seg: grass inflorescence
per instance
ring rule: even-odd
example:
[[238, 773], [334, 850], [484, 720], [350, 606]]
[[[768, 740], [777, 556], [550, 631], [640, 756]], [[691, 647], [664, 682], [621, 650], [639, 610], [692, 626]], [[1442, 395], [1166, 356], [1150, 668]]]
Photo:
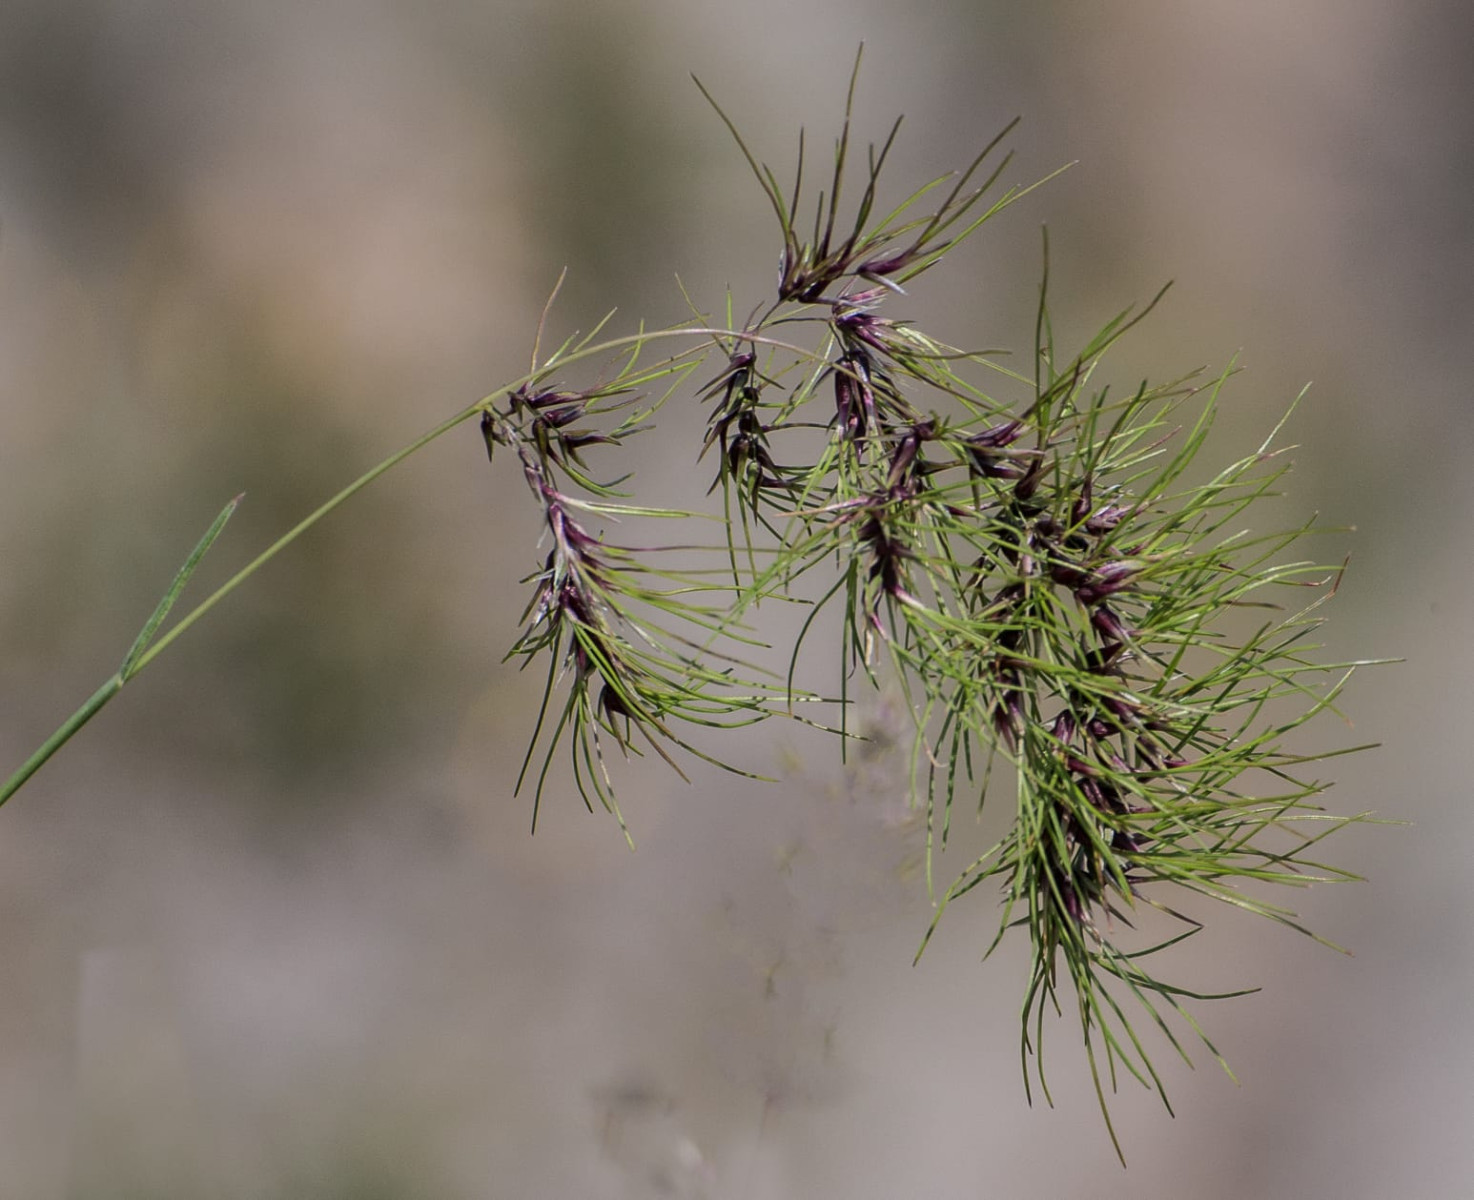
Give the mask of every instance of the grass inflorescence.
[[[1171, 902], [1172, 886], [1302, 929], [1292, 912], [1262, 898], [1260, 885], [1352, 878], [1314, 858], [1320, 840], [1356, 817], [1329, 816], [1315, 802], [1325, 787], [1286, 738], [1335, 701], [1355, 664], [1320, 661], [1310, 640], [1342, 571], [1291, 556], [1312, 527], [1256, 536], [1238, 523], [1247, 507], [1275, 491], [1287, 467], [1276, 438], [1204, 480], [1199, 462], [1229, 370], [1205, 380], [1196, 374], [1117, 395], [1096, 380], [1102, 359], [1160, 300], [1118, 315], [1076, 353], [1058, 350], [1041, 287], [1032, 375], [1003, 369], [992, 356], [945, 346], [900, 314], [911, 282], [1030, 187], [993, 191], [1008, 160], [996, 138], [962, 173], [923, 185], [892, 210], [877, 216], [880, 175], [898, 129], [870, 151], [851, 218], [840, 215], [852, 143], [848, 109], [829, 178], [804, 222], [804, 155], [790, 191], [735, 135], [780, 224], [783, 247], [776, 295], [742, 326], [712, 335], [694, 394], [709, 418], [700, 454], [715, 460], [710, 489], [721, 494], [726, 573], [657, 573], [665, 590], [644, 583], [653, 568], [574, 521], [547, 479], [578, 446], [619, 441], [622, 432], [540, 435], [538, 422], [563, 428], [593, 407], [588, 395], [511, 396], [487, 418], [519, 449], [553, 541], [516, 655], [549, 655], [548, 696], [565, 672], [568, 690], [551, 741], [566, 734], [584, 797], [616, 809], [600, 743], [709, 754], [672, 732], [671, 721], [706, 727], [794, 715], [826, 689], [803, 687], [803, 644], [826, 628], [840, 635], [837, 728], [848, 742], [856, 688], [894, 680], [912, 705], [911, 801], [926, 812], [928, 873], [938, 916], [988, 882], [1003, 896], [989, 952], [1011, 927], [1024, 930], [1034, 950], [1023, 1010], [1026, 1085], [1048, 1091], [1037, 1060], [1048, 1011], [1077, 1011], [1103, 1111], [1122, 1071], [1163, 1090], [1128, 1003], [1187, 1057], [1172, 1015], [1220, 1059], [1183, 1003], [1205, 997], [1156, 976], [1151, 960], [1201, 927]], [[721, 643], [748, 636], [753, 610], [774, 599], [807, 606], [782, 687], [742, 680]], [[980, 811], [995, 777], [1014, 780], [1013, 818], [1004, 837], [945, 886], [932, 883], [932, 858], [946, 847], [958, 804]], [[1182, 927], [1154, 940], [1136, 929], [1153, 912]], [[673, 617], [687, 632], [658, 630], [633, 610]], [[1015, 397], [998, 399], [978, 383], [991, 377]], [[630, 387], [619, 370], [601, 398]], [[665, 367], [686, 377], [695, 358]]]

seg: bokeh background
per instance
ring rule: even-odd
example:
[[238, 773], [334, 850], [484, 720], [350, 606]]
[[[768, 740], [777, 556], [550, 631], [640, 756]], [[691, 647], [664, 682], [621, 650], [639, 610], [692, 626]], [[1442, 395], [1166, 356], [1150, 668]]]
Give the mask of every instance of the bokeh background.
[[[1355, 730], [1328, 723], [1307, 744], [1382, 740], [1384, 750], [1335, 762], [1334, 806], [1410, 822], [1347, 832], [1330, 857], [1370, 878], [1293, 897], [1310, 924], [1356, 952], [1348, 959], [1275, 927], [1227, 916], [1177, 956], [1178, 976], [1202, 988], [1263, 984], [1254, 997], [1197, 1008], [1242, 1083], [1159, 1056], [1178, 1115], [1128, 1085], [1115, 1108], [1131, 1169], [1115, 1164], [1068, 1021], [1053, 1029], [1054, 1110], [1021, 1096], [1016, 1025], [1025, 962], [1016, 945], [979, 964], [992, 913], [982, 897], [953, 911], [919, 967], [910, 958], [929, 916], [890, 762], [841, 769], [831, 750], [775, 728], [743, 749], [778, 785], [634, 771], [624, 797], [639, 849], [555, 787], [535, 839], [511, 788], [539, 682], [504, 666], [538, 529], [515, 472], [492, 468], [469, 427], [393, 473], [279, 560], [169, 651], [0, 815], [0, 1196], [26, 1198], [957, 1197], [1456, 1197], [1474, 1194], [1474, 875], [1464, 753], [1469, 741], [1474, 333], [1474, 111], [1467, 74], [1474, 16], [1454, 0], [1301, 0], [1171, 3], [578, 0], [2, 0], [0, 43], [0, 758], [16, 764], [110, 671], [188, 546], [231, 494], [248, 497], [200, 581], [214, 584], [354, 473], [524, 368], [538, 309], [562, 266], [572, 269], [556, 318], [568, 330], [618, 304], [617, 329], [684, 315], [678, 284], [714, 306], [729, 283], [744, 306], [770, 290], [777, 252], [770, 212], [687, 72], [712, 86], [768, 161], [788, 164], [800, 124], [827, 147], [856, 44], [867, 43], [858, 114], [865, 136], [906, 112], [897, 181], [956, 167], [1016, 113], [1014, 183], [1079, 160], [928, 279], [915, 311], [957, 342], [1026, 347], [1046, 221], [1062, 341], [1177, 279], [1167, 304], [1119, 352], [1121, 378], [1244, 362], [1226, 397], [1220, 455], [1242, 451], [1311, 379], [1285, 515], [1357, 527], [1326, 653], [1407, 659], [1363, 675], [1346, 697]], [[691, 455], [654, 434], [631, 452], [650, 496], [693, 487]]]

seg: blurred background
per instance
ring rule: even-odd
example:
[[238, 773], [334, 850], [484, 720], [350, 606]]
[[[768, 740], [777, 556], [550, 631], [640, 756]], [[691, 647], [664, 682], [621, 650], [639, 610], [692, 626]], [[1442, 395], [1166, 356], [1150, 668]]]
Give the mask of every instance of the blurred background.
[[[742, 310], [770, 293], [778, 252], [771, 212], [687, 74], [697, 72], [785, 179], [801, 124], [827, 154], [857, 42], [866, 43], [857, 122], [868, 139], [905, 111], [895, 186], [959, 166], [1018, 113], [1009, 184], [1079, 161], [919, 286], [913, 313], [957, 343], [1027, 347], [1047, 221], [1058, 334], [1066, 346], [1174, 278], [1167, 304], [1116, 355], [1117, 376], [1165, 378], [1242, 353], [1213, 455], [1254, 446], [1306, 380], [1315, 385], [1290, 430], [1298, 467], [1277, 518], [1357, 527], [1323, 552], [1354, 555], [1327, 632], [1328, 656], [1407, 658], [1363, 675], [1307, 747], [1379, 740], [1385, 749], [1334, 763], [1333, 807], [1409, 821], [1337, 837], [1327, 857], [1370, 878], [1290, 898], [1350, 959], [1278, 928], [1224, 914], [1172, 964], [1175, 979], [1206, 989], [1262, 984], [1259, 995], [1195, 1008], [1242, 1082], [1157, 1054], [1177, 1117], [1131, 1083], [1114, 1108], [1131, 1169], [1114, 1162], [1070, 1020], [1050, 1031], [1054, 1107], [1024, 1104], [1016, 1051], [1023, 947], [978, 962], [995, 913], [979, 894], [952, 911], [919, 967], [910, 960], [930, 916], [892, 764], [883, 755], [842, 769], [831, 747], [774, 727], [743, 745], [744, 762], [782, 783], [634, 770], [622, 782], [636, 853], [557, 776], [532, 839], [529, 800], [510, 793], [541, 682], [501, 664], [540, 553], [524, 486], [467, 427], [394, 472], [280, 558], [145, 673], [0, 816], [0, 1195], [33, 1198], [930, 1197], [1457, 1197], [1474, 1193], [1472, 817], [1457, 754], [1470, 719], [1471, 448], [1474, 345], [1474, 117], [1467, 72], [1474, 17], [1454, 0], [1082, 3], [462, 0], [2, 0], [0, 30], [0, 753], [7, 773], [112, 670], [188, 547], [232, 494], [247, 498], [196, 586], [213, 585], [366, 465], [525, 369], [538, 310], [562, 266], [571, 269], [554, 324], [584, 328], [616, 304], [615, 331], [684, 316], [680, 286], [716, 309], [729, 283]], [[698, 484], [689, 456], [654, 434], [629, 450], [648, 498], [684, 495]], [[689, 410], [669, 435], [692, 447]]]

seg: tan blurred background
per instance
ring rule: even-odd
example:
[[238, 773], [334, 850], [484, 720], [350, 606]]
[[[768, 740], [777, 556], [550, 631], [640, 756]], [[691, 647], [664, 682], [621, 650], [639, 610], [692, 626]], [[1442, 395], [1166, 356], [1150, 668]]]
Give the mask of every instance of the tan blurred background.
[[[1293, 897], [1312, 925], [1357, 952], [1349, 960], [1266, 924], [1224, 919], [1176, 958], [1177, 977], [1203, 988], [1263, 984], [1259, 996], [1196, 1008], [1243, 1081], [1236, 1089], [1204, 1055], [1193, 1073], [1159, 1050], [1177, 1119], [1131, 1085], [1116, 1106], [1130, 1172], [1115, 1165], [1068, 1021], [1051, 1030], [1055, 1109], [1025, 1107], [1018, 1075], [1019, 946], [978, 964], [992, 901], [959, 905], [917, 969], [909, 961], [929, 915], [887, 763], [844, 772], [826, 747], [777, 730], [746, 745], [748, 763], [785, 774], [780, 786], [635, 771], [623, 793], [640, 849], [556, 787], [532, 840], [527, 799], [509, 794], [538, 683], [501, 664], [536, 556], [537, 521], [513, 472], [490, 470], [470, 428], [397, 471], [279, 560], [159, 661], [0, 815], [0, 1198], [930, 1197], [1458, 1197], [1474, 1195], [1474, 877], [1467, 787], [1473, 494], [1467, 481], [1474, 344], [1474, 112], [1467, 77], [1474, 18], [1454, 0], [1035, 3], [722, 2], [2, 0], [0, 11], [0, 753], [7, 772], [111, 670], [183, 553], [228, 497], [248, 497], [201, 581], [212, 584], [368, 463], [523, 369], [540, 301], [565, 263], [564, 329], [619, 304], [618, 328], [683, 315], [675, 276], [713, 306], [729, 282], [745, 307], [770, 289], [777, 253], [769, 212], [687, 72], [700, 74], [774, 165], [787, 165], [800, 123], [827, 147], [856, 43], [867, 42], [859, 114], [867, 136], [907, 113], [896, 181], [960, 165], [1012, 115], [1024, 115], [1011, 183], [1080, 161], [928, 280], [916, 311], [958, 342], [1026, 346], [1042, 222], [1050, 224], [1059, 328], [1065, 341], [1175, 277], [1168, 305], [1121, 350], [1120, 376], [1245, 361], [1223, 415], [1224, 456], [1263, 432], [1307, 379], [1288, 514], [1358, 527], [1327, 653], [1408, 658], [1363, 677], [1346, 700], [1357, 729], [1320, 728], [1308, 741], [1383, 740], [1385, 750], [1335, 764], [1334, 806], [1413, 822], [1347, 833], [1328, 856], [1371, 880]], [[653, 437], [638, 450], [650, 496], [690, 487], [688, 456]]]

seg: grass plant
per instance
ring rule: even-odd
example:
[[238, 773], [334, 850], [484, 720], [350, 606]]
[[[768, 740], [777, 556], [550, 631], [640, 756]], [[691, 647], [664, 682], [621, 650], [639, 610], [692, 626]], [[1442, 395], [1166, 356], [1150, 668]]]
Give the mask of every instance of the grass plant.
[[[1119, 313], [1080, 349], [1058, 347], [1051, 327], [1046, 250], [1030, 370], [940, 342], [904, 316], [913, 288], [958, 245], [1038, 185], [1003, 187], [1005, 128], [959, 173], [928, 181], [882, 212], [879, 184], [901, 122], [856, 165], [849, 110], [817, 192], [802, 139], [794, 181], [783, 186], [713, 100], [776, 216], [783, 250], [775, 294], [739, 321], [734, 298], [675, 327], [605, 338], [603, 325], [546, 349], [545, 309], [527, 373], [465, 408], [351, 482], [165, 631], [166, 619], [240, 500], [231, 501], [195, 548], [113, 677], [8, 780], [1, 803], [172, 642], [299, 536], [399, 462], [450, 431], [479, 424], [493, 468], [519, 470], [547, 531], [509, 660], [543, 673], [544, 690], [516, 787], [531, 793], [532, 816], [562, 781], [553, 764], [566, 755], [572, 787], [627, 828], [616, 797], [619, 760], [652, 752], [683, 776], [693, 761], [751, 774], [721, 757], [720, 731], [768, 720], [798, 720], [835, 732], [841, 754], [856, 737], [857, 692], [894, 680], [909, 701], [910, 801], [925, 814], [928, 883], [939, 919], [965, 896], [1002, 897], [986, 951], [1017, 928], [1033, 947], [1022, 1010], [1025, 1087], [1049, 1097], [1039, 1058], [1049, 1013], [1076, 1013], [1102, 1109], [1124, 1073], [1167, 1097], [1139, 1029], [1152, 1026], [1185, 1059], [1189, 1037], [1223, 1061], [1185, 1006], [1204, 997], [1155, 974], [1157, 958], [1202, 927], [1172, 897], [1192, 893], [1309, 933], [1266, 888], [1352, 878], [1318, 859], [1321, 840], [1358, 817], [1324, 812], [1318, 755], [1297, 750], [1291, 735], [1335, 703], [1356, 663], [1323, 661], [1312, 639], [1343, 571], [1300, 556], [1313, 525], [1264, 535], [1244, 525], [1246, 509], [1279, 489], [1287, 469], [1278, 425], [1254, 452], [1206, 476], [1201, 461], [1230, 369], [1116, 392], [1096, 381], [1103, 358], [1158, 302]], [[626, 441], [658, 430], [664, 406], [704, 404], [706, 435], [690, 452], [710, 476], [710, 512], [640, 504], [617, 460]], [[1012, 804], [1007, 833], [952, 881], [935, 881], [932, 868], [962, 811]], [[763, 606], [801, 605], [805, 616], [780, 670], [759, 669]], [[803, 647], [818, 636], [838, 639], [839, 677], [810, 680]], [[610, 530], [677, 530], [644, 544]], [[1013, 782], [1012, 800], [995, 798], [994, 777]]]

